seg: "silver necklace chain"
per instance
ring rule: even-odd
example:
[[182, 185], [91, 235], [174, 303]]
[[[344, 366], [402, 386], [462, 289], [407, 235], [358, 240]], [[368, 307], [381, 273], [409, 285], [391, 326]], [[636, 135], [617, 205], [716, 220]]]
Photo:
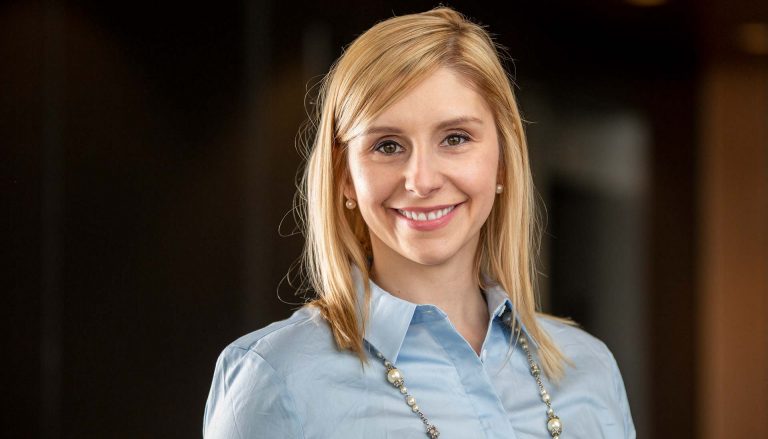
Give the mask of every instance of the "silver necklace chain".
[[[403, 396], [406, 403], [414, 413], [418, 416], [425, 426], [427, 436], [431, 439], [436, 439], [441, 435], [436, 425], [432, 424], [417, 404], [416, 400], [405, 385], [404, 376], [400, 370], [394, 367], [392, 363], [386, 359], [381, 352], [375, 351], [376, 356], [382, 361], [386, 369], [386, 377], [388, 382], [398, 389]], [[551, 403], [551, 397], [543, 385], [541, 378], [541, 370], [531, 354], [526, 338], [521, 336], [518, 331], [518, 340], [526, 355], [530, 372], [537, 384], [542, 402], [546, 405], [547, 422], [545, 426], [553, 439], [559, 439], [563, 429], [562, 423], [555, 413]]]

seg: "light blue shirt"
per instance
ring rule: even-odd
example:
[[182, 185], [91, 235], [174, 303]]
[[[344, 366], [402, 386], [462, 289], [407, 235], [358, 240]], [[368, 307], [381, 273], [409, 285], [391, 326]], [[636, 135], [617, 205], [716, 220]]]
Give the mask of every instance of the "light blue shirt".
[[[303, 307], [288, 318], [240, 338], [227, 347], [218, 358], [204, 416], [204, 436], [209, 439], [250, 438], [352, 438], [426, 438], [425, 426], [406, 404], [403, 395], [387, 381], [385, 365], [372, 354], [365, 368], [354, 353], [337, 350], [329, 327], [315, 308]], [[498, 286], [484, 291], [491, 316], [480, 356], [471, 347], [439, 308], [431, 305], [417, 305], [395, 297], [371, 282], [370, 322], [365, 335], [366, 345], [381, 352], [404, 374], [405, 384], [428, 419], [439, 428], [441, 439], [499, 438], [548, 438], [546, 409], [520, 346], [511, 344], [509, 326], [502, 321], [513, 305]], [[553, 408], [563, 423], [562, 439], [636, 438], [621, 374], [611, 353], [604, 344], [582, 330], [543, 318], [538, 321], [573, 363], [557, 387], [543, 378], [544, 386], [551, 395]], [[359, 296], [362, 292], [362, 281], [358, 271], [353, 272]]]

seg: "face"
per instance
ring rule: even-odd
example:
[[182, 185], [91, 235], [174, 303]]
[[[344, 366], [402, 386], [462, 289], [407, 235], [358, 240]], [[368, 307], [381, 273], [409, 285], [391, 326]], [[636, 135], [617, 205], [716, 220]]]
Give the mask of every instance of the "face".
[[349, 174], [344, 187], [345, 196], [356, 201], [361, 214], [369, 229], [375, 265], [398, 258], [402, 261], [426, 265], [437, 265], [459, 260], [472, 263], [479, 240], [479, 233], [493, 206], [499, 166], [499, 145], [494, 118], [485, 100], [459, 74], [447, 69], [439, 69], [363, 128], [363, 134], [348, 142], [347, 161]]

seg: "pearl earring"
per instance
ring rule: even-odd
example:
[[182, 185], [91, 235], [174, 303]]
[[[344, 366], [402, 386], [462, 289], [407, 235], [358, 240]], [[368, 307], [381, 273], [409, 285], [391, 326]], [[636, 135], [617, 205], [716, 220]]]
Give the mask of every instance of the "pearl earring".
[[503, 185], [499, 184], [497, 184], [496, 189], [496, 194], [501, 194], [503, 191]]
[[351, 199], [347, 199], [345, 203], [346, 208], [351, 210], [355, 208], [357, 204], [356, 203], [355, 201]]

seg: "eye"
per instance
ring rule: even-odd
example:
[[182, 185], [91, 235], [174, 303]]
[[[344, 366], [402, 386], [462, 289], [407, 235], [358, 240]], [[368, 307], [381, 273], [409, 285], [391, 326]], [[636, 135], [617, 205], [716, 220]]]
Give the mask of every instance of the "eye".
[[470, 138], [468, 135], [461, 133], [453, 133], [448, 135], [444, 141], [448, 146], [457, 146], [462, 144], [470, 140]]
[[380, 143], [374, 147], [374, 151], [379, 152], [385, 155], [393, 155], [399, 152], [403, 149], [400, 145], [392, 141], [385, 141]]

